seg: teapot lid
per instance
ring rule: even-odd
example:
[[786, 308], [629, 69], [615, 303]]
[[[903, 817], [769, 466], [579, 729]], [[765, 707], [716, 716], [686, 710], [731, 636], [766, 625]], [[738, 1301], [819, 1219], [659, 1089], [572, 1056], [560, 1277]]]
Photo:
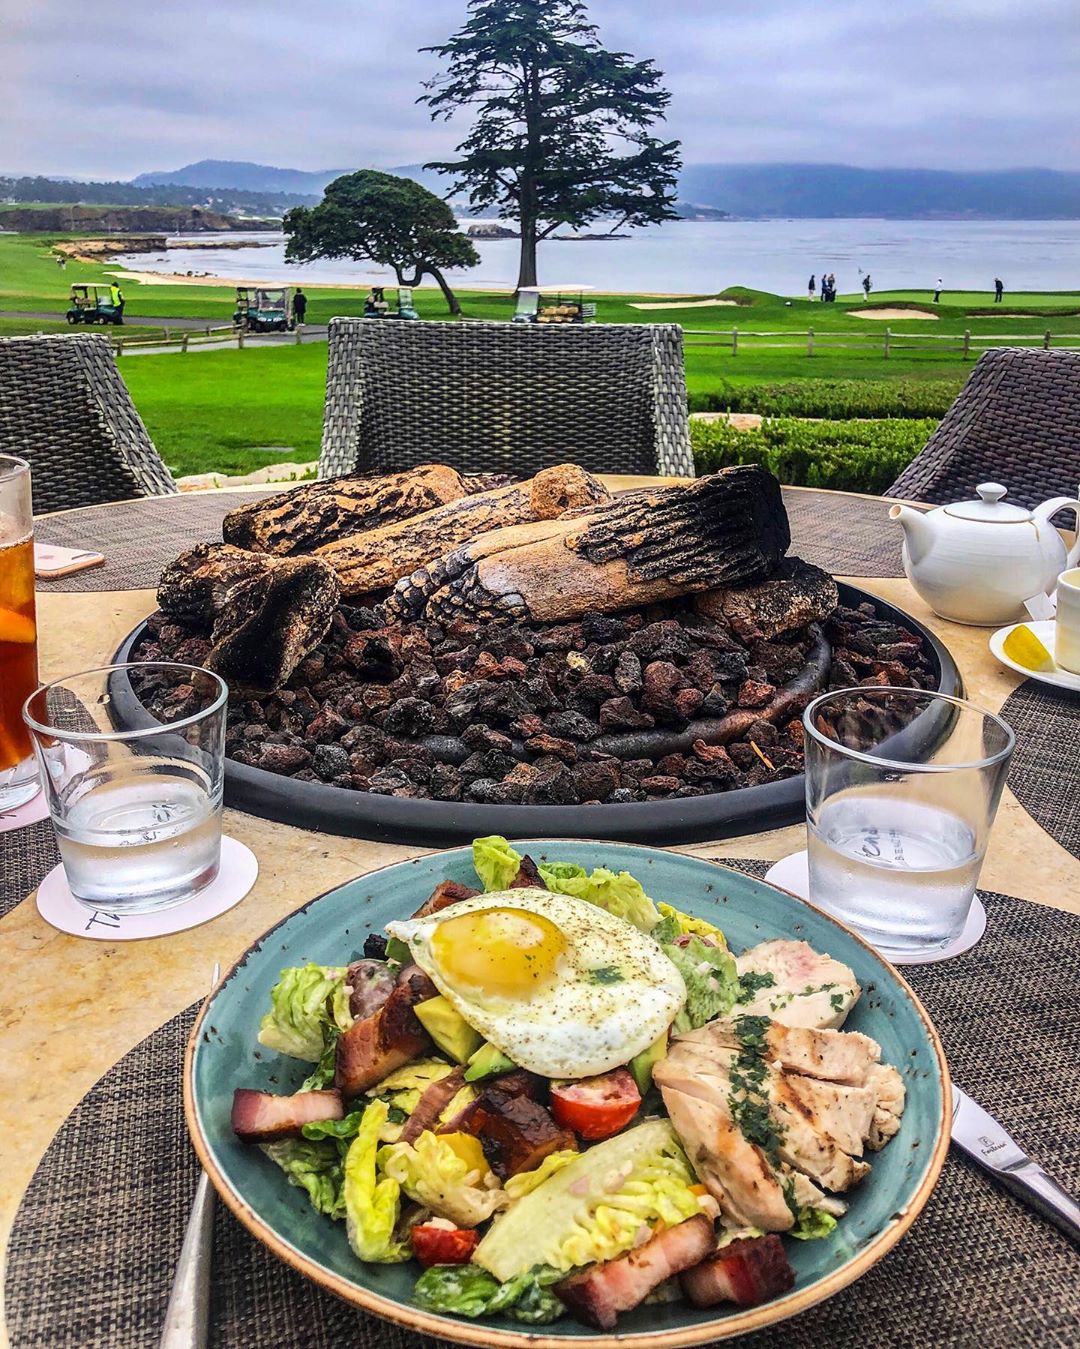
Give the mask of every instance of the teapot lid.
[[1000, 500], [1007, 494], [1007, 488], [999, 483], [984, 483], [977, 486], [978, 499], [951, 504], [942, 508], [946, 514], [958, 518], [975, 521], [997, 523], [1010, 523], [1032, 520], [1032, 514], [1028, 509]]

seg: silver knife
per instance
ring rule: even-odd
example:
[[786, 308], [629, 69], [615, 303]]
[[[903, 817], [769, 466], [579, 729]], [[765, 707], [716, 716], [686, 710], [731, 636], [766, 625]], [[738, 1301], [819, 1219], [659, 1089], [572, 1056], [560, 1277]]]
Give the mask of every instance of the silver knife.
[[1080, 1243], [1080, 1204], [1036, 1162], [1029, 1158], [999, 1123], [954, 1083], [952, 1087], [953, 1097], [952, 1141], [1000, 1184], [1058, 1228], [1073, 1241]]
[[[205, 1171], [200, 1166], [199, 1177], [177, 1266], [158, 1349], [206, 1349], [208, 1342], [214, 1207], [214, 1192]], [[212, 972], [211, 991], [216, 987], [220, 977], [220, 967], [216, 962]]]

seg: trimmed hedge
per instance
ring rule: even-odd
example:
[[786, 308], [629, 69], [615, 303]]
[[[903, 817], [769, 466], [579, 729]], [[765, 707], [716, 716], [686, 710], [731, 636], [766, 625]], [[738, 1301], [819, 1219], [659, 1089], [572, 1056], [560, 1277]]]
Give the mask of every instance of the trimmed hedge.
[[763, 384], [733, 385], [722, 380], [709, 392], [690, 396], [691, 411], [730, 411], [759, 413], [768, 416], [813, 417], [837, 419], [865, 418], [918, 418], [943, 416], [958, 394], [963, 383], [962, 379], [835, 380], [810, 378], [801, 380]]
[[789, 418], [764, 421], [759, 429], [739, 431], [726, 422], [704, 423], [691, 421], [691, 437], [698, 475], [734, 464], [758, 463], [769, 469], [784, 484], [826, 488], [875, 494], [883, 492], [922, 448], [937, 425], [936, 419], [838, 422], [807, 422]]

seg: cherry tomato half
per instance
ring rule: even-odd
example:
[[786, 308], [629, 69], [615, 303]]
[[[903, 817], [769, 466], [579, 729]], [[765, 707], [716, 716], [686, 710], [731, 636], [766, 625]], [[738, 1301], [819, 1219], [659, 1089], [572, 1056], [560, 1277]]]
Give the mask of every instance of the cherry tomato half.
[[476, 1230], [444, 1227], [429, 1223], [413, 1225], [411, 1232], [413, 1253], [420, 1263], [426, 1267], [443, 1264], [462, 1264], [468, 1262], [480, 1239], [480, 1235]]
[[584, 1139], [592, 1141], [607, 1138], [620, 1130], [634, 1117], [641, 1103], [641, 1096], [633, 1077], [624, 1067], [605, 1074], [555, 1086], [551, 1090], [551, 1107], [555, 1120], [561, 1127], [573, 1130]]

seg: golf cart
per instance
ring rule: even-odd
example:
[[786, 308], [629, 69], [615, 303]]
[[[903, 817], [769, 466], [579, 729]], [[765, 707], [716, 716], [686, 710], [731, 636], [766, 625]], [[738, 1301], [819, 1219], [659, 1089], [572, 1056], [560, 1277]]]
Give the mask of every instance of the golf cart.
[[122, 306], [114, 305], [112, 288], [106, 284], [72, 284], [70, 291], [71, 305], [66, 314], [68, 324], [104, 324], [119, 325], [123, 323]]
[[412, 291], [411, 287], [399, 287], [397, 293], [397, 308], [393, 309], [386, 299], [384, 286], [372, 286], [370, 293], [365, 299], [364, 318], [419, 319], [419, 315], [413, 306]]
[[271, 288], [238, 286], [236, 290], [236, 307], [233, 317], [234, 326], [254, 332], [277, 331], [289, 331], [296, 328], [292, 310], [292, 291], [290, 287]]

